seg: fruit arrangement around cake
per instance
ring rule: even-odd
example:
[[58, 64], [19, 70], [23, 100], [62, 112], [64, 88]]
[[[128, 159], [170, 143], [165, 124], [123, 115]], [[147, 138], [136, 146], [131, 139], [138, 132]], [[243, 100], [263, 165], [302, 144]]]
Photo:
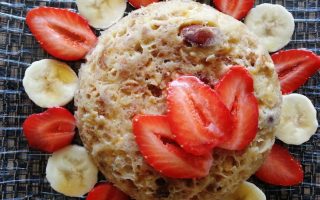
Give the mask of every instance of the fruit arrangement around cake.
[[[33, 103], [46, 110], [40, 113], [30, 115], [23, 124], [23, 131], [31, 148], [51, 153], [46, 170], [46, 178], [54, 190], [70, 197], [81, 197], [87, 194], [87, 199], [192, 199], [245, 199], [250, 198], [260, 200], [266, 199], [264, 194], [257, 186], [245, 180], [252, 174], [265, 183], [281, 186], [290, 186], [302, 183], [304, 175], [301, 163], [283, 146], [274, 143], [274, 137], [289, 145], [299, 145], [305, 143], [316, 133], [318, 122], [315, 107], [305, 95], [293, 93], [319, 70], [320, 57], [306, 49], [280, 50], [289, 43], [295, 29], [294, 18], [282, 5], [266, 4], [254, 5], [254, 0], [235, 1], [217, 0], [213, 1], [214, 6], [219, 12], [207, 6], [189, 1], [157, 2], [153, 0], [129, 0], [130, 4], [138, 9], [122, 19], [126, 8], [126, 1], [94, 0], [76, 0], [79, 14], [65, 9], [46, 7], [34, 8], [27, 13], [26, 20], [28, 27], [43, 49], [57, 59], [67, 61], [84, 60], [78, 76], [66, 63], [53, 59], [45, 59], [34, 62], [26, 69], [23, 81], [24, 90]], [[110, 165], [127, 156], [118, 154], [121, 144], [127, 148], [125, 152], [142, 164], [134, 166], [126, 177]], [[255, 163], [244, 177], [238, 176], [242, 164], [233, 164], [251, 154], [258, 157], [245, 163]], [[236, 179], [235, 183], [222, 188], [209, 190], [210, 182], [229, 181]], [[219, 168], [224, 172], [227, 167], [240, 169], [230, 177], [218, 177]], [[71, 144], [78, 128], [85, 147]], [[75, 98], [76, 114], [63, 107]], [[154, 183], [168, 187], [165, 192], [158, 193], [153, 187]], [[105, 30], [98, 39], [91, 27]], [[98, 182], [98, 170], [106, 176], [107, 181]], [[134, 44], [134, 53], [128, 50], [134, 40], [143, 41], [138, 45]], [[191, 180], [194, 184], [188, 192], [184, 185]], [[246, 45], [257, 52], [253, 53], [247, 52], [233, 53], [246, 50]], [[163, 33], [160, 39], [154, 38], [155, 33]], [[143, 26], [150, 24], [152, 34]], [[161, 57], [169, 49], [175, 50]], [[152, 179], [152, 183], [138, 178]], [[133, 38], [133, 33], [139, 35], [139, 39]], [[239, 54], [247, 57], [232, 58]], [[227, 165], [230, 157], [235, 159]], [[113, 99], [119, 99], [122, 94], [120, 103]], [[143, 82], [139, 82], [139, 76], [143, 78]]]

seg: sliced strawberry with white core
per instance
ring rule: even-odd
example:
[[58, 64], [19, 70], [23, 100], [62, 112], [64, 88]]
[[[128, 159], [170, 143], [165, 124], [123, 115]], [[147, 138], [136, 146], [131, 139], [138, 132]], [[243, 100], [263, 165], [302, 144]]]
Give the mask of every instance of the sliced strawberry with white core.
[[245, 17], [252, 7], [254, 6], [255, 0], [213, 0], [214, 6], [219, 10], [224, 13], [229, 15], [239, 20]]
[[287, 149], [275, 143], [271, 151], [263, 164], [255, 174], [256, 177], [265, 182], [270, 184], [284, 186], [289, 186], [296, 185], [302, 182], [304, 177], [304, 173], [302, 168], [301, 163], [292, 156]]
[[23, 123], [23, 130], [26, 137], [28, 141], [30, 147], [51, 153], [60, 149], [70, 144], [74, 136], [75, 132], [75, 119], [73, 115], [66, 109], [62, 107], [56, 107], [47, 109], [44, 113], [34, 114], [30, 115]]
[[230, 138], [224, 143], [219, 145], [219, 147], [230, 150], [241, 150], [247, 147], [255, 137], [257, 132], [258, 126], [258, 102], [254, 94], [253, 80], [250, 74], [244, 67], [240, 66], [233, 66], [222, 78], [215, 88], [219, 96], [226, 106], [231, 111], [234, 125], [232, 133]]
[[173, 133], [176, 137], [176, 141], [180, 144], [183, 149], [188, 152], [195, 155], [202, 155], [208, 153], [216, 146], [227, 140], [230, 136], [232, 129], [232, 118], [230, 112], [220, 100], [216, 92], [207, 85], [194, 76], [182, 76], [169, 84], [167, 100], [168, 108], [168, 119]]
[[30, 30], [43, 48], [50, 54], [60, 59], [65, 60], [78, 60], [83, 58], [95, 45], [97, 41], [97, 38], [90, 28], [87, 21], [79, 15], [66, 9], [55, 8], [49, 7], [40, 7], [32, 9], [28, 12], [26, 18], [26, 22]]
[[281, 90], [283, 94], [287, 94], [292, 92], [297, 89], [307, 81], [309, 77], [316, 73], [320, 67], [320, 60], [318, 56], [312, 52], [308, 50], [302, 49], [294, 49], [290, 50], [281, 51], [276, 53], [271, 56], [273, 61], [275, 65], [276, 72], [278, 73], [279, 81], [280, 79]]
[[169, 124], [166, 116], [159, 115], [155, 116], [143, 115], [136, 115], [133, 120], [133, 132], [141, 153], [144, 157], [148, 164], [152, 166], [155, 170], [164, 175], [173, 178], [199, 178], [207, 176], [212, 164], [212, 155], [210, 154], [199, 156], [195, 156], [187, 153], [172, 141], [176, 138], [171, 133]]
[[97, 185], [89, 192], [87, 197], [86, 200], [129, 200], [129, 197], [124, 193], [120, 190], [111, 184], [109, 183], [103, 182], [105, 183], [100, 183]]
[[158, 0], [128, 0], [128, 1], [133, 7], [138, 9], [139, 8], [149, 6], [147, 5], [160, 1]]

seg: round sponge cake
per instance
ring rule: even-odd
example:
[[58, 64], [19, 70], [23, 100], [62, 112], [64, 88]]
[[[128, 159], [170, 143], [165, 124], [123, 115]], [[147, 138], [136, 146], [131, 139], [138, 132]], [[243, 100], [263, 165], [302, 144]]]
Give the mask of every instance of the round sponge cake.
[[[215, 10], [209, 6], [190, 1], [167, 1], [153, 4], [141, 9], [134, 11], [107, 30], [103, 32], [96, 47], [87, 57], [87, 62], [81, 66], [79, 74], [80, 86], [75, 98], [75, 103], [77, 107], [76, 116], [81, 138], [85, 146], [106, 178], [134, 199], [141, 200], [161, 199], [172, 200], [219, 200], [234, 190], [240, 182], [249, 178], [261, 164], [274, 142], [274, 126], [278, 123], [281, 103], [281, 95], [277, 75], [274, 70], [274, 66], [268, 53], [257, 41], [256, 37], [250, 33], [244, 24]], [[255, 95], [259, 103], [259, 130], [256, 137], [249, 147], [242, 151], [230, 151], [219, 149], [214, 149], [213, 156], [213, 163], [209, 176], [199, 179], [173, 179], [164, 177], [147, 164], [140, 153], [132, 132], [132, 119], [135, 114], [166, 114], [166, 88], [168, 83], [180, 76], [186, 74], [196, 76], [212, 87], [232, 65], [242, 65], [248, 69], [254, 80]], [[219, 33], [214, 45], [207, 47], [187, 44], [180, 32], [182, 28], [191, 25], [200, 25], [214, 27]]]

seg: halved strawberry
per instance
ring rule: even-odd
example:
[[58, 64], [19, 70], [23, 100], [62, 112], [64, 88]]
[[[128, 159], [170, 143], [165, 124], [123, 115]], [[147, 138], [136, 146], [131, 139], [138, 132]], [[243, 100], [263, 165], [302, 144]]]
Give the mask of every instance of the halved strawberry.
[[160, 1], [158, 0], [129, 0], [129, 2], [133, 7], [138, 9], [139, 8], [147, 6], [152, 3]]
[[256, 177], [265, 182], [275, 185], [290, 186], [298, 184], [302, 182], [304, 177], [304, 173], [302, 168], [301, 163], [292, 156], [287, 149], [277, 144], [274, 144], [268, 156], [263, 164], [255, 174]]
[[169, 84], [167, 100], [168, 112], [167, 113], [172, 132], [176, 136], [176, 140], [183, 149], [189, 153], [196, 155], [201, 155], [209, 153], [213, 148], [230, 138], [230, 134], [232, 130], [232, 120], [230, 112], [220, 100], [216, 92], [207, 85], [194, 76], [182, 76]]
[[219, 96], [224, 103], [231, 112], [234, 124], [232, 133], [230, 139], [224, 143], [218, 146], [225, 149], [234, 150], [241, 150], [247, 147], [255, 137], [257, 132], [258, 126], [258, 102], [254, 94], [253, 80], [250, 74], [244, 67], [240, 66], [233, 66], [222, 78], [215, 88]]
[[33, 9], [28, 12], [26, 18], [26, 22], [29, 26], [30, 30], [43, 48], [50, 54], [60, 59], [65, 60], [78, 60], [82, 58], [86, 55], [88, 51], [94, 47], [97, 41], [97, 38], [90, 28], [87, 21], [79, 15], [66, 9], [55, 8], [49, 7], [39, 7]]
[[112, 184], [104, 182], [97, 185], [89, 192], [87, 197], [86, 200], [129, 200], [129, 197], [124, 193], [120, 190], [112, 185]]
[[254, 6], [255, 0], [213, 0], [213, 3], [216, 8], [222, 12], [231, 16], [239, 20], [245, 17], [252, 7]]
[[26, 137], [28, 141], [30, 147], [51, 153], [64, 147], [70, 144], [74, 136], [75, 132], [75, 119], [73, 115], [66, 109], [61, 107], [48, 108], [44, 113], [34, 114], [30, 115], [23, 123], [23, 130]]
[[280, 82], [282, 94], [287, 94], [297, 89], [307, 81], [309, 77], [316, 73], [320, 66], [320, 61], [319, 57], [311, 51], [303, 49], [294, 49], [290, 50], [286, 50], [282, 51], [276, 53], [271, 56], [276, 68]]
[[175, 136], [171, 133], [169, 124], [166, 116], [159, 115], [155, 116], [141, 115], [136, 115], [133, 120], [133, 132], [141, 153], [147, 162], [151, 166], [160, 173], [171, 178], [199, 178], [208, 175], [212, 162], [212, 155], [208, 154], [201, 156], [195, 156], [187, 153], [180, 147], [173, 142]]

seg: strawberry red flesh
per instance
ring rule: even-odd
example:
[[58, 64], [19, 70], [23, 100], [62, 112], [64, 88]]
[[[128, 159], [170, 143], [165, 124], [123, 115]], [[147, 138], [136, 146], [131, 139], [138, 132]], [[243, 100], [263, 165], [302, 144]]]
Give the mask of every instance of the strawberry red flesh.
[[[153, 116], [149, 115], [136, 115], [133, 120], [133, 132], [140, 151], [147, 163], [160, 173], [168, 177], [175, 178], [200, 178], [208, 175], [212, 162], [212, 155], [210, 154], [199, 156], [195, 156], [187, 153], [173, 141], [175, 138], [171, 132], [169, 124], [166, 116], [160, 115]], [[164, 144], [163, 140], [167, 140]]]
[[86, 200], [129, 200], [129, 197], [124, 193], [120, 190], [109, 183], [101, 183], [97, 185], [89, 192], [87, 197]]
[[145, 7], [152, 3], [160, 1], [158, 0], [129, 0], [129, 2], [134, 8], [138, 8]]
[[198, 155], [208, 154], [216, 146], [229, 139], [232, 129], [232, 118], [230, 112], [220, 100], [216, 92], [197, 78], [193, 76], [182, 76], [169, 84], [167, 100], [168, 110], [168, 119], [173, 133], [176, 137], [175, 139], [184, 150], [191, 154]]
[[65, 60], [78, 60], [83, 58], [88, 52], [88, 51], [94, 47], [97, 41], [97, 38], [90, 28], [87, 21], [79, 15], [66, 9], [55, 8], [47, 7], [39, 7], [31, 10], [27, 13], [26, 20], [30, 30], [43, 48], [50, 54], [60, 59]]
[[271, 151], [263, 164], [255, 174], [256, 177], [265, 182], [270, 184], [284, 186], [289, 186], [296, 185], [302, 182], [304, 177], [304, 173], [301, 165], [299, 161], [292, 156], [287, 149], [275, 143]]
[[287, 94], [292, 92], [297, 89], [307, 81], [309, 77], [316, 73], [320, 66], [320, 60], [318, 56], [312, 52], [307, 50], [301, 49], [295, 49], [282, 51], [276, 53], [271, 56], [276, 68], [280, 82], [282, 94]]
[[51, 153], [60, 149], [70, 144], [74, 136], [75, 132], [75, 118], [67, 109], [60, 107], [49, 108], [49, 109], [42, 113], [30, 115], [23, 123], [23, 130], [26, 137], [28, 141], [30, 147]]
[[224, 143], [219, 145], [219, 147], [230, 150], [241, 150], [247, 147], [255, 137], [257, 132], [258, 126], [258, 102], [254, 94], [253, 80], [250, 74], [244, 67], [240, 66], [233, 66], [222, 78], [219, 83], [215, 87], [216, 91], [221, 99], [225, 104], [232, 114], [233, 128], [230, 138]]
[[216, 8], [220, 11], [233, 17], [239, 20], [245, 17], [252, 7], [254, 6], [255, 0], [213, 0], [213, 3], [215, 7]]

